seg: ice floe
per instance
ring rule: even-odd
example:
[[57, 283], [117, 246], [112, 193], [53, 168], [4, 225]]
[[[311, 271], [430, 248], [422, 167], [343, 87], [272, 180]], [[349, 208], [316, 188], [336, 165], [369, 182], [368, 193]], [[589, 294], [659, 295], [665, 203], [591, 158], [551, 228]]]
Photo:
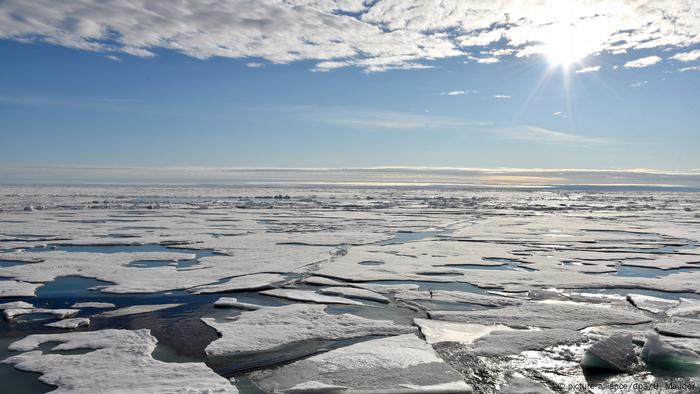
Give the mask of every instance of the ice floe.
[[675, 317], [655, 325], [655, 330], [661, 334], [676, 337], [685, 337], [700, 338], [700, 319], [691, 319]]
[[275, 289], [262, 291], [259, 293], [266, 295], [298, 301], [312, 302], [316, 303], [335, 304], [358, 305], [363, 305], [362, 303], [341, 297], [323, 295], [311, 290], [289, 289]]
[[11, 320], [17, 317], [22, 315], [33, 314], [47, 314], [52, 316], [58, 319], [63, 319], [71, 317], [81, 312], [77, 309], [59, 309], [37, 308], [32, 307], [24, 309], [18, 308], [14, 309], [10, 308], [3, 310], [3, 314], [6, 320]]
[[320, 289], [319, 291], [321, 294], [342, 296], [343, 297], [363, 299], [383, 303], [389, 303], [390, 301], [388, 298], [372, 291], [364, 289], [359, 288], [347, 287], [343, 287], [337, 286], [335, 287], [329, 287]]
[[190, 288], [188, 290], [196, 294], [219, 293], [224, 292], [231, 292], [247, 290], [258, 290], [272, 287], [273, 284], [284, 281], [285, 277], [279, 274], [258, 273], [260, 274], [254, 274], [234, 277], [220, 283], [206, 285]]
[[[39, 283], [29, 283], [24, 281], [8, 280], [0, 280], [0, 298], [5, 297], [31, 297], [35, 295], [35, 290], [43, 284]], [[0, 276], [2, 276], [1, 272]]]
[[235, 308], [245, 310], [257, 310], [261, 308], [261, 306], [249, 303], [242, 302], [238, 301], [236, 297], [222, 297], [215, 301], [214, 306], [222, 308]]
[[137, 314], [153, 312], [162, 310], [167, 309], [178, 307], [184, 304], [180, 303], [172, 303], [168, 304], [139, 305], [135, 305], [122, 308], [104, 312], [97, 316], [110, 318], [113, 317], [118, 317]]
[[[237, 393], [237, 389], [226, 379], [216, 374], [202, 363], [168, 363], [152, 359], [151, 354], [156, 346], [156, 340], [147, 329], [133, 331], [109, 329], [98, 331], [31, 335], [12, 344], [9, 350], [25, 352], [8, 358], [2, 362], [12, 364], [18, 369], [41, 373], [40, 381], [59, 387], [53, 393], [111, 393], [128, 392], [157, 393], [190, 392]], [[40, 345], [48, 342], [61, 342], [51, 350], [95, 349], [94, 351], [77, 355], [66, 355], [47, 353], [36, 350]]]
[[210, 317], [202, 320], [223, 335], [207, 346], [206, 351], [209, 356], [226, 356], [245, 353], [269, 352], [290, 344], [312, 340], [334, 340], [354, 338], [372, 335], [397, 335], [416, 331], [415, 327], [403, 326], [390, 321], [368, 319], [349, 314], [326, 314], [326, 306], [309, 304], [294, 304], [289, 306], [273, 307], [266, 307], [255, 311], [243, 312], [238, 319], [230, 322], [220, 323]]
[[660, 313], [665, 311], [678, 305], [680, 301], [660, 298], [646, 295], [638, 294], [628, 294], [627, 299], [630, 303], [640, 309], [648, 311], [654, 313]]
[[677, 306], [667, 310], [666, 313], [670, 316], [691, 316], [700, 314], [700, 300], [684, 298], [681, 297]]
[[636, 364], [637, 360], [635, 352], [635, 346], [631, 335], [624, 335], [620, 336], [614, 336], [598, 341], [588, 348], [581, 361], [581, 365], [588, 368], [592, 368], [605, 369], [620, 372], [628, 371]]
[[75, 303], [70, 307], [75, 308], [86, 308], [105, 309], [114, 308], [117, 306], [116, 305], [112, 303], [102, 302], [78, 302], [80, 303]]
[[618, 308], [605, 307], [569, 302], [532, 302], [519, 305], [487, 310], [463, 311], [438, 311], [428, 312], [432, 319], [485, 324], [501, 324], [513, 327], [524, 327], [560, 328], [572, 330], [578, 330], [592, 326], [616, 324], [637, 324], [649, 322], [652, 320], [642, 314]]
[[279, 392], [296, 387], [307, 382], [319, 382], [326, 385], [347, 387], [347, 392], [380, 393], [462, 393], [471, 392], [471, 388], [464, 382], [462, 376], [440, 358], [430, 346], [413, 334], [407, 334], [386, 338], [366, 341], [330, 351], [301, 360], [274, 370], [254, 373], [253, 376], [259, 386], [265, 390]]
[[73, 329], [81, 327], [89, 326], [90, 322], [90, 318], [71, 318], [69, 319], [59, 320], [59, 321], [46, 324], [46, 326], [56, 328]]
[[490, 325], [459, 323], [446, 321], [416, 318], [414, 322], [420, 329], [426, 340], [430, 344], [442, 342], [458, 342], [466, 345], [473, 343], [476, 339], [487, 335], [493, 331], [513, 330], [511, 328], [503, 325]]

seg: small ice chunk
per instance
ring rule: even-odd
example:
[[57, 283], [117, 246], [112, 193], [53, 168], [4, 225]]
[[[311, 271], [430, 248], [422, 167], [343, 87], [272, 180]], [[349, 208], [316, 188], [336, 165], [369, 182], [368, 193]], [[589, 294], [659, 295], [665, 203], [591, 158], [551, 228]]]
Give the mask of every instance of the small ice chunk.
[[680, 303], [675, 300], [670, 300], [657, 297], [650, 296], [639, 294], [629, 294], [625, 297], [631, 304], [642, 310], [645, 310], [655, 314], [660, 313], [678, 305]]
[[117, 306], [116, 305], [112, 303], [100, 302], [82, 302], [78, 303], [74, 303], [71, 308], [88, 308], [103, 309], [114, 308]]
[[632, 335], [620, 335], [613, 336], [597, 342], [587, 349], [581, 361], [582, 367], [605, 369], [620, 372], [628, 371], [637, 362]]
[[303, 282], [307, 284], [313, 285], [326, 286], [345, 286], [347, 283], [342, 282], [332, 279], [324, 277], [313, 276], [306, 278]]
[[528, 330], [513, 330], [493, 331], [484, 336], [477, 338], [470, 347], [478, 354], [489, 357], [500, 357], [513, 355], [528, 351], [532, 351], [543, 350], [552, 346], [575, 343], [581, 340], [581, 335], [578, 331], [566, 329], [551, 329], [537, 330], [532, 329]]
[[498, 330], [512, 330], [511, 328], [501, 325], [489, 325], [460, 323], [427, 319], [417, 318], [413, 321], [420, 329], [426, 340], [430, 344], [442, 342], [459, 342], [463, 344], [470, 344], [476, 339], [489, 334], [490, 332]]
[[421, 287], [417, 284], [411, 284], [407, 283], [403, 284], [388, 284], [366, 283], [353, 283], [348, 286], [355, 287], [365, 289], [383, 294], [400, 292], [403, 291], [411, 291], [419, 289]]
[[257, 274], [246, 275], [234, 277], [225, 282], [221, 283], [200, 286], [194, 287], [188, 290], [196, 294], [204, 294], [239, 291], [250, 290], [255, 290], [269, 288], [275, 283], [284, 281], [286, 278], [281, 274], [259, 273]]
[[384, 303], [388, 303], [391, 301], [386, 297], [369, 290], [359, 288], [345, 287], [330, 287], [322, 289], [318, 291], [323, 294], [343, 296], [343, 297], [364, 299], [377, 302]]
[[137, 314], [157, 311], [166, 309], [175, 308], [184, 304], [178, 303], [172, 303], [170, 304], [141, 305], [136, 305], [105, 312], [104, 312], [97, 316], [104, 317], [116, 317]]
[[683, 337], [700, 338], [700, 320], [696, 319], [678, 318], [673, 318], [668, 321], [657, 324], [654, 328], [658, 333], [665, 335], [677, 337]]
[[22, 281], [10, 280], [0, 280], [0, 297], [35, 297], [35, 290], [39, 287], [43, 285], [43, 283], [31, 283]]
[[0, 304], [0, 310], [11, 309], [31, 309], [35, 307], [31, 304], [23, 301], [14, 301], [16, 302], [12, 302], [4, 303]]
[[253, 304], [238, 301], [236, 297], [222, 297], [215, 301], [214, 306], [217, 307], [225, 308], [229, 307], [246, 310], [257, 310], [261, 308], [261, 306]]
[[685, 298], [680, 298], [680, 301], [678, 305], [666, 311], [667, 315], [672, 316], [688, 316], [700, 314], [700, 300], [691, 299]]
[[666, 338], [662, 341], [657, 334], [647, 337], [641, 356], [646, 363], [667, 370], [700, 372], [700, 340], [693, 338]]
[[310, 381], [298, 384], [288, 389], [283, 390], [278, 392], [284, 394], [329, 394], [345, 392], [347, 389], [347, 387], [338, 385], [328, 384], [316, 381]]
[[72, 318], [58, 321], [46, 324], [46, 326], [51, 327], [69, 329], [73, 329], [85, 326], [89, 326], [90, 322], [90, 318]]
[[260, 294], [289, 299], [297, 301], [302, 301], [318, 303], [333, 304], [360, 305], [365, 305], [359, 302], [340, 297], [322, 295], [310, 290], [288, 289], [274, 289], [260, 292]]
[[6, 320], [11, 320], [18, 316], [29, 314], [48, 314], [56, 318], [60, 319], [64, 319], [75, 315], [80, 311], [76, 309], [56, 309], [34, 308], [17, 308], [15, 309], [5, 309], [3, 313]]
[[431, 293], [431, 300], [436, 301], [459, 303], [466, 303], [487, 306], [504, 306], [521, 304], [524, 301], [516, 299], [504, 297], [496, 295], [487, 295], [476, 293], [460, 291], [442, 290], [433, 290]]

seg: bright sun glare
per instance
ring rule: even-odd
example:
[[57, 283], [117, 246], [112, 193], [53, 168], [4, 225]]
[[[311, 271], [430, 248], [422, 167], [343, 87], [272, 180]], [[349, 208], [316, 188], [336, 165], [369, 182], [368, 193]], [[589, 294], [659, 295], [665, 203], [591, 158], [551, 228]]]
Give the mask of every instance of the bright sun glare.
[[585, 6], [557, 0], [550, 2], [549, 13], [553, 22], [540, 28], [541, 40], [543, 44], [542, 51], [552, 66], [559, 66], [567, 68], [573, 64], [581, 61], [587, 56], [600, 50], [601, 45], [610, 29], [607, 22], [604, 18], [597, 18], [589, 17], [591, 13]]
[[575, 24], [568, 23], [558, 23], [551, 26], [548, 36], [544, 44], [544, 54], [552, 65], [566, 67], [582, 59], [588, 54], [585, 45], [585, 37]]

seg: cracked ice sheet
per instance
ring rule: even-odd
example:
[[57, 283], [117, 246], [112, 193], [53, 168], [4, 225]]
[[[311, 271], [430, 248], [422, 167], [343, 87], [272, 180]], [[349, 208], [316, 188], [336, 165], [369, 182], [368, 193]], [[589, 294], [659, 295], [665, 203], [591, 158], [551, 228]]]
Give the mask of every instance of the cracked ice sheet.
[[428, 343], [455, 342], [465, 345], [478, 354], [490, 357], [497, 357], [515, 354], [529, 350], [539, 350], [556, 345], [574, 343], [581, 340], [582, 336], [578, 331], [562, 329], [528, 330], [516, 330], [504, 325], [497, 324], [491, 325], [462, 323], [438, 320], [420, 319], [414, 319], [415, 324], [419, 326]]
[[316, 303], [331, 304], [358, 305], [364, 305], [363, 303], [351, 300], [343, 297], [323, 295], [311, 290], [289, 289], [274, 289], [262, 291], [259, 294], [283, 298], [296, 301], [303, 301]]
[[349, 287], [338, 286], [334, 287], [328, 287], [320, 289], [319, 292], [322, 294], [332, 295], [350, 298], [355, 298], [368, 300], [383, 303], [389, 303], [390, 301], [388, 298], [372, 291], [364, 289]]
[[495, 295], [491, 295], [467, 292], [460, 291], [440, 290], [433, 290], [431, 291], [402, 291], [395, 294], [395, 298], [398, 300], [423, 301], [432, 301], [456, 303], [465, 303], [486, 306], [498, 306], [517, 305], [523, 302], [522, 300]]
[[188, 291], [192, 292], [195, 294], [202, 294], [239, 291], [246, 290], [255, 290], [268, 288], [272, 286], [272, 284], [284, 281], [286, 278], [279, 274], [271, 274], [261, 273], [259, 274], [255, 274], [239, 276], [231, 278], [221, 283], [199, 286], [188, 289]]
[[[263, 245], [253, 242], [249, 249], [236, 251], [232, 256], [211, 256], [200, 259], [200, 263], [185, 270], [170, 266], [153, 267], [147, 269], [127, 266], [131, 261], [148, 260], [185, 260], [193, 258], [193, 254], [164, 252], [97, 253], [72, 253], [60, 251], [28, 253], [12, 253], [0, 254], [0, 259], [17, 255], [39, 258], [43, 261], [27, 265], [22, 265], [0, 268], [0, 275], [31, 282], [49, 282], [60, 276], [77, 275], [114, 283], [101, 289], [101, 291], [116, 293], [148, 293], [184, 289], [210, 284], [227, 277], [265, 272], [290, 272], [329, 257], [328, 248], [275, 245]], [[0, 293], [3, 285], [0, 281]]]
[[[347, 255], [338, 257], [330, 264], [322, 264], [316, 274], [350, 281], [411, 280], [438, 282], [459, 282], [468, 283], [484, 288], [501, 288], [510, 292], [518, 292], [546, 288], [634, 288], [672, 292], [700, 292], [696, 282], [700, 279], [700, 272], [683, 272], [659, 278], [631, 277], [608, 275], [593, 275], [579, 272], [555, 263], [535, 266], [539, 272], [525, 272], [513, 270], [461, 269], [434, 265], [446, 263], [444, 258], [431, 256], [427, 251], [425, 255], [415, 251], [425, 247], [428, 251], [434, 248], [430, 241], [426, 242], [411, 242], [412, 255], [398, 255], [389, 251], [403, 251], [396, 247], [404, 245], [390, 245], [383, 247], [361, 247], [351, 248]], [[365, 261], [382, 261], [380, 265], [361, 265]], [[463, 263], [465, 258], [453, 257], [453, 261]], [[502, 246], [496, 245], [494, 251], [503, 251]], [[436, 243], [448, 245], [453, 242], [440, 241]], [[488, 253], [492, 257], [498, 257], [497, 253]], [[463, 242], [467, 246], [474, 243]]]
[[617, 307], [601, 306], [572, 302], [549, 301], [545, 302], [531, 302], [520, 305], [487, 310], [463, 311], [437, 311], [429, 312], [429, 316], [433, 319], [482, 324], [500, 324], [516, 328], [538, 327], [545, 328], [559, 328], [571, 330], [579, 330], [593, 326], [621, 324], [631, 325], [651, 322], [651, 319], [640, 313]]
[[[17, 369], [41, 373], [40, 381], [59, 387], [52, 393], [97, 393], [141, 392], [156, 393], [191, 392], [238, 393], [237, 389], [224, 378], [216, 374], [203, 363], [167, 363], [156, 360], [151, 357], [157, 342], [148, 329], [134, 330], [136, 331], [108, 329], [99, 331], [52, 334], [43, 334], [31, 335], [12, 344], [10, 350], [26, 352], [6, 359], [4, 363], [13, 364]], [[46, 354], [36, 350], [41, 344], [55, 341], [61, 343], [52, 350], [96, 349], [90, 353], [76, 355]]]
[[332, 315], [325, 312], [326, 305], [295, 304], [281, 307], [266, 307], [253, 311], [241, 313], [239, 319], [221, 324], [210, 318], [201, 319], [221, 334], [220, 338], [207, 345], [206, 352], [210, 357], [267, 352], [274, 351], [287, 345], [312, 340], [334, 340], [347, 339], [373, 335], [395, 335], [415, 332], [415, 327], [398, 325], [392, 321], [372, 320], [349, 314]]
[[43, 285], [42, 283], [30, 283], [22, 281], [10, 280], [0, 280], [0, 298], [7, 297], [35, 297], [35, 290], [39, 287]]
[[438, 393], [471, 392], [471, 388], [464, 382], [460, 374], [442, 360], [429, 345], [413, 334], [406, 334], [393, 337], [372, 340], [329, 351], [270, 371], [256, 372], [250, 375], [263, 390], [278, 392], [313, 381], [329, 385], [346, 387], [348, 391], [355, 391], [367, 393], [389, 393], [396, 392], [427, 393]]

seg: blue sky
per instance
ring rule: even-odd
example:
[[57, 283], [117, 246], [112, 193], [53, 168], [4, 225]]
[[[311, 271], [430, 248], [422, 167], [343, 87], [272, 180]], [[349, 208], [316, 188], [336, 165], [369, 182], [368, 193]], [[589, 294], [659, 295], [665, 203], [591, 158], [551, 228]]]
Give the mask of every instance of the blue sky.
[[[334, 53], [335, 48], [315, 48], [319, 53], [304, 54], [303, 48], [293, 48], [283, 53], [204, 53], [207, 47], [183, 41], [186, 50], [150, 43], [127, 42], [129, 28], [107, 20], [76, 17], [74, 24], [105, 24], [111, 35], [86, 41], [84, 29], [57, 23], [54, 31], [33, 31], [15, 20], [17, 13], [41, 12], [11, 3], [0, 4], [0, 21], [12, 14], [16, 25], [0, 30], [0, 140], [0, 166], [76, 165], [127, 166], [339, 167], [416, 166], [547, 168], [648, 168], [668, 170], [700, 169], [700, 132], [698, 108], [700, 85], [699, 55], [692, 59], [700, 44], [687, 39], [667, 45], [629, 47], [624, 50], [602, 46], [580, 57], [578, 53], [562, 61], [555, 59], [560, 47], [525, 56], [504, 55], [491, 64], [485, 55], [501, 49], [528, 48], [511, 36], [478, 47], [457, 47], [462, 53], [418, 54], [407, 60], [388, 53], [377, 57], [380, 68], [367, 67], [368, 55], [344, 54], [337, 59], [322, 52]], [[102, 46], [85, 48], [85, 42], [101, 42]], [[475, 29], [472, 38], [491, 30]], [[344, 16], [341, 9], [329, 13]], [[576, 73], [591, 66], [591, 72]], [[299, 58], [286, 59], [290, 52]]]

